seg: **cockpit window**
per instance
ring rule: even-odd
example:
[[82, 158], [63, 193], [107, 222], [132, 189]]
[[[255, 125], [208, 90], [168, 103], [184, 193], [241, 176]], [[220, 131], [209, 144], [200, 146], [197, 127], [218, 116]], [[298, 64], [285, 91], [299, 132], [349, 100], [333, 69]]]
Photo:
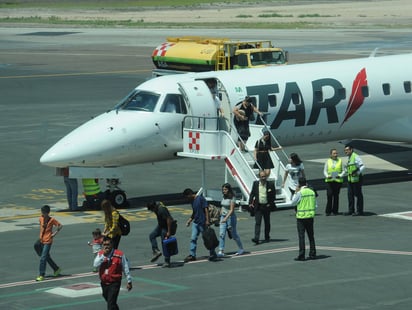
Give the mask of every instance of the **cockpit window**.
[[128, 96], [116, 107], [117, 109], [130, 110], [144, 111], [153, 112], [155, 108], [158, 101], [160, 95], [154, 93], [143, 91], [134, 91]]
[[187, 114], [187, 110], [183, 98], [180, 94], [168, 94], [165, 98], [164, 102], [160, 110], [160, 112], [170, 113]]

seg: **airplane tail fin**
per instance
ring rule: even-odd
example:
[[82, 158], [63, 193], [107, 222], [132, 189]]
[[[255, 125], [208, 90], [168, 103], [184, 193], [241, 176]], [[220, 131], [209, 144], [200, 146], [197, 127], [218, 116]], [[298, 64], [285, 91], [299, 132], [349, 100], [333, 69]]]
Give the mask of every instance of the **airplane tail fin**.
[[370, 57], [376, 57], [377, 51], [378, 53], [379, 48], [378, 47], [374, 49], [369, 56]]

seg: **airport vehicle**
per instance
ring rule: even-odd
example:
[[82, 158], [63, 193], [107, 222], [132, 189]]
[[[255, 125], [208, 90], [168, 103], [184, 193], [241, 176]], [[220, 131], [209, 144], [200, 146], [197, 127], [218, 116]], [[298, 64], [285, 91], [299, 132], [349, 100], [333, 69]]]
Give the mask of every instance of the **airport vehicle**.
[[169, 37], [166, 42], [156, 47], [152, 54], [152, 59], [156, 69], [152, 71], [154, 77], [163, 75], [187, 72], [193, 72], [216, 71], [249, 68], [254, 68], [275, 65], [283, 65], [287, 63], [288, 59], [288, 53], [282, 49], [274, 46], [272, 42], [268, 40], [260, 40], [248, 41], [232, 40], [224, 38], [214, 38], [191, 36], [186, 36], [182, 37]]
[[[112, 109], [88, 121], [64, 137], [43, 154], [40, 160], [42, 164], [54, 167], [69, 167], [71, 177], [98, 177], [112, 179], [118, 179], [118, 168], [123, 166], [172, 159], [178, 156], [195, 157], [203, 160], [214, 159], [224, 160], [228, 172], [236, 181], [246, 201], [253, 181], [257, 173], [250, 166], [250, 153], [241, 153], [236, 144], [238, 136], [233, 126], [233, 108], [249, 95], [264, 116], [250, 120], [251, 135], [246, 146], [251, 150], [264, 129], [270, 129], [274, 140], [283, 146], [351, 139], [371, 139], [389, 141], [412, 142], [412, 117], [411, 113], [412, 93], [411, 71], [412, 67], [412, 54], [395, 55], [251, 69], [241, 79], [239, 70], [170, 75], [149, 80], [136, 87], [129, 95]], [[217, 117], [215, 102], [205, 82], [213, 78], [218, 84], [218, 91], [225, 117]], [[271, 152], [275, 166], [270, 177], [276, 180], [278, 187], [282, 182], [284, 159]], [[287, 206], [291, 199], [283, 190], [277, 196], [283, 199], [277, 206]]]

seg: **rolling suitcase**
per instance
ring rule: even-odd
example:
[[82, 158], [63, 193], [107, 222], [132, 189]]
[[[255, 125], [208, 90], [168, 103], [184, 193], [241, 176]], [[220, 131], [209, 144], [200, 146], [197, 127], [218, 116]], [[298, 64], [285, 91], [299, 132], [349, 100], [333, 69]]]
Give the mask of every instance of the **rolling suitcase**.
[[162, 240], [163, 254], [165, 257], [170, 257], [174, 255], [178, 254], [178, 248], [177, 241], [176, 237], [170, 237], [167, 239]]

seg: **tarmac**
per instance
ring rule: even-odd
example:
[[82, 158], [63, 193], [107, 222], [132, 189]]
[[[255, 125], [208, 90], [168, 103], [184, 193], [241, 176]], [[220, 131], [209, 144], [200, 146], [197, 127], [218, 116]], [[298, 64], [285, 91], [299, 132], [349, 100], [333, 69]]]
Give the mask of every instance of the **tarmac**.
[[[411, 234], [412, 209], [410, 205], [412, 172], [412, 144], [358, 141], [354, 144], [367, 166], [364, 185], [365, 216], [324, 216], [326, 200], [322, 175], [323, 164], [333, 146], [343, 155], [343, 145], [338, 141], [288, 148], [286, 152], [297, 152], [303, 159], [308, 179], [319, 191], [315, 231], [318, 259], [302, 262], [292, 260], [297, 256], [296, 222], [292, 209], [282, 209], [271, 214], [271, 241], [255, 245], [252, 241], [255, 220], [246, 212], [237, 212], [239, 233], [246, 251], [245, 255], [235, 256], [236, 243], [226, 238], [226, 256], [215, 262], [207, 261], [207, 252], [199, 237], [197, 262], [183, 263], [189, 249], [190, 229], [184, 225], [191, 212], [190, 205], [182, 200], [181, 193], [185, 187], [200, 188], [201, 161], [186, 159], [134, 166], [125, 169], [121, 187], [128, 193], [130, 206], [120, 212], [131, 221], [131, 234], [121, 238], [120, 247], [126, 254], [132, 267], [134, 290], [127, 292], [124, 284], [119, 299], [120, 309], [269, 309], [410, 309], [412, 305], [410, 289], [412, 249]], [[0, 33], [0, 82], [2, 111], [0, 137], [2, 145], [0, 204], [0, 228], [2, 249], [0, 291], [0, 309], [97, 309], [105, 307], [97, 275], [92, 272], [92, 251], [87, 244], [94, 229], [104, 225], [101, 211], [63, 212], [67, 208], [63, 180], [53, 175], [53, 169], [39, 165], [39, 159], [43, 152], [62, 136], [91, 117], [112, 107], [134, 87], [149, 77], [152, 66], [150, 56], [152, 49], [168, 35], [193, 35], [193, 30], [170, 30], [1, 28]], [[266, 36], [289, 50], [293, 62], [301, 62], [366, 56], [378, 46], [383, 54], [411, 52], [411, 34], [402, 30], [378, 30], [368, 31], [322, 30], [318, 31], [268, 30]], [[155, 263], [150, 263], [151, 249], [148, 235], [157, 222], [154, 216], [143, 207], [150, 199], [164, 200], [178, 222], [177, 239], [180, 253], [172, 257], [172, 268], [161, 268], [162, 257]], [[46, 203], [52, 206], [52, 215], [65, 225], [53, 244], [51, 255], [63, 270], [61, 277], [52, 277], [50, 268], [45, 282], [36, 282], [39, 260], [32, 247], [39, 233], [38, 221], [40, 207]], [[207, 162], [207, 180], [209, 187], [219, 189], [225, 180], [222, 161]], [[260, 32], [252, 30], [227, 30], [226, 36], [246, 39], [255, 37]], [[347, 212], [346, 187], [341, 190], [340, 212]], [[201, 35], [211, 35], [215, 30], [204, 29]]]

